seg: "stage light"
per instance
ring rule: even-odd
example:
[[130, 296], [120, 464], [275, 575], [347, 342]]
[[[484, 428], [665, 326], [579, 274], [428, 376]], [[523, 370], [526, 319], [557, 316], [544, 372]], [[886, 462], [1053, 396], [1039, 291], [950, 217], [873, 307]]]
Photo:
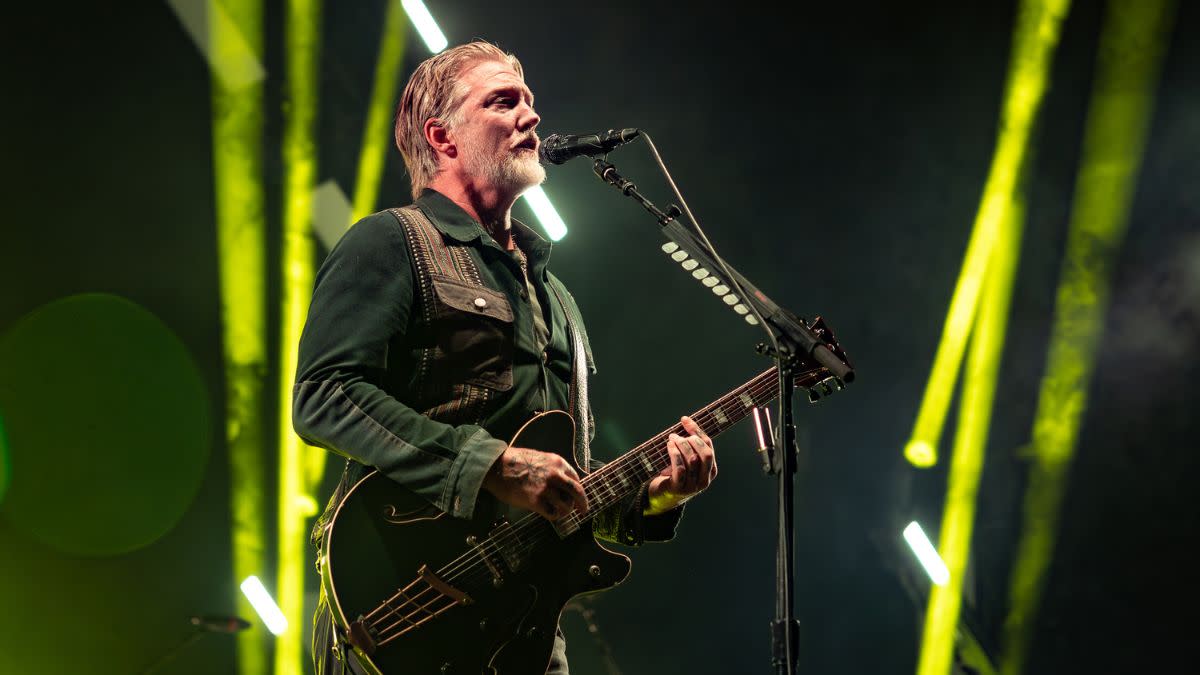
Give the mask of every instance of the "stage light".
[[238, 90], [261, 81], [265, 78], [266, 72], [261, 63], [261, 39], [253, 36], [248, 40], [242, 35], [246, 7], [253, 7], [254, 3], [241, 2], [228, 11], [223, 7], [226, 3], [213, 0], [166, 0], [186, 31], [208, 62], [211, 74], [228, 90]]
[[1029, 474], [1023, 506], [1023, 524], [1009, 581], [1008, 615], [1004, 623], [1000, 668], [1005, 675], [1016, 675], [1024, 671], [1046, 578], [1053, 559], [1062, 502], [1087, 405], [1091, 379], [1104, 331], [1112, 274], [1126, 232], [1163, 59], [1176, 5], [1168, 0], [1113, 0], [1108, 6], [1101, 31], [1084, 136], [1045, 367], [1033, 423]]
[[945, 585], [949, 580], [949, 572], [945, 564], [930, 541], [917, 522], [913, 520], [903, 531], [903, 536], [918, 560], [934, 584], [940, 586]]
[[535, 186], [524, 193], [524, 197], [551, 241], [558, 241], [567, 235], [567, 227], [545, 193], [541, 186]]
[[251, 575], [244, 580], [239, 587], [255, 611], [272, 634], [280, 636], [286, 633], [289, 624], [278, 605], [267, 591], [257, 576]]
[[1006, 220], [1017, 188], [1018, 177], [1028, 155], [1030, 136], [1048, 84], [1049, 67], [1058, 38], [1061, 21], [1069, 6], [1069, 0], [1027, 0], [1022, 3], [1018, 19], [997, 143], [963, 263], [943, 328], [942, 334], [912, 434], [904, 449], [905, 459], [918, 468], [935, 466], [943, 427], [953, 395], [981, 292], [1002, 223]]
[[[308, 310], [314, 284], [314, 205], [317, 169], [317, 123], [322, 6], [321, 0], [289, 0], [285, 3], [284, 32], [285, 66], [282, 150], [283, 154], [283, 238], [281, 254], [278, 408], [279, 459], [277, 501], [277, 560], [276, 593], [287, 621], [299, 625], [304, 620], [305, 578], [309, 570], [308, 521], [313, 512], [314, 466], [322, 469], [328, 456], [325, 450], [309, 447], [294, 432], [292, 422], [292, 392], [298, 358], [299, 341]], [[274, 675], [302, 675], [305, 656], [302, 631], [290, 631], [275, 642]]]
[[[262, 0], [172, 0], [173, 6], [210, 63], [214, 195], [220, 288], [225, 389], [225, 447], [228, 458], [232, 573], [237, 580], [266, 567], [266, 526], [264, 451], [266, 434], [263, 374], [267, 371], [266, 248], [265, 201], [262, 154], [263, 123], [263, 70], [264, 13]], [[237, 635], [237, 671], [243, 675], [264, 675], [267, 671], [267, 650], [261, 634], [245, 630]], [[240, 596], [235, 598], [239, 615], [251, 611], [248, 602]]]
[[967, 361], [943, 508], [938, 550], [948, 572], [947, 582], [931, 589], [925, 620], [922, 647], [918, 670], [921, 675], [946, 675], [951, 664], [960, 620], [963, 581], [968, 565], [979, 486], [982, 474], [1001, 356], [1003, 350], [1014, 276], [1018, 260], [1024, 215], [1024, 202], [1018, 196], [1007, 211], [981, 296]]
[[389, 0], [386, 4], [385, 16], [375, 71], [374, 83], [363, 132], [361, 148], [354, 188], [353, 209], [347, 222], [341, 224], [343, 229], [376, 210], [376, 203], [387, 152], [391, 144], [392, 135], [391, 130], [398, 77], [406, 48], [406, 14], [395, 0]]
[[403, 8], [431, 53], [438, 53], [447, 47], [448, 41], [440, 29], [422, 0], [402, 0]]
[[924, 622], [917, 675], [947, 675], [951, 668], [962, 599], [962, 582], [968, 563], [978, 491], [984, 459], [1024, 218], [1024, 202], [1020, 187], [1027, 168], [1031, 133], [1048, 87], [1049, 72], [1068, 5], [1068, 0], [1023, 0], [1015, 24], [999, 137], [971, 240], [913, 436], [905, 452], [916, 467], [932, 465], [968, 337], [972, 344], [964, 378], [937, 549], [948, 571], [946, 582], [931, 589]]

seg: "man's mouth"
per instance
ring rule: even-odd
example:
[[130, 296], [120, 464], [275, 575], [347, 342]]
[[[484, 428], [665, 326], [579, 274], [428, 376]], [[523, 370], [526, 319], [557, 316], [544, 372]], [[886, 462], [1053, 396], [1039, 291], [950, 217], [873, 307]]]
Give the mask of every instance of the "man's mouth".
[[514, 148], [514, 150], [526, 150], [537, 151], [537, 141], [536, 137], [529, 137], [517, 144]]

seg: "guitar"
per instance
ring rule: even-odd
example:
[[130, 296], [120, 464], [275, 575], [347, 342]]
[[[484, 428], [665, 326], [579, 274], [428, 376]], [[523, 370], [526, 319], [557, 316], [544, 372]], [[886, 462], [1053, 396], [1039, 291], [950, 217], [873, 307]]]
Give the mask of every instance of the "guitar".
[[[553, 522], [530, 512], [496, 502], [495, 508], [484, 508], [482, 500], [472, 520], [452, 518], [377, 471], [372, 471], [351, 487], [331, 517], [324, 537], [320, 567], [322, 582], [341, 639], [350, 646], [362, 670], [376, 675], [412, 673], [526, 675], [543, 673], [547, 668], [561, 611], [572, 596], [606, 590], [625, 580], [631, 569], [630, 558], [602, 547], [592, 535], [589, 515], [572, 514]], [[590, 515], [628, 498], [670, 464], [665, 444], [670, 433], [686, 434], [677, 424], [589, 474], [573, 463], [574, 423], [568, 412], [552, 411], [536, 415], [517, 432], [510, 444], [563, 455], [581, 475]], [[710, 437], [715, 437], [775, 398], [778, 388], [778, 371], [774, 367], [690, 415]], [[814, 367], [795, 374], [794, 385], [808, 390], [811, 401], [842, 387], [824, 368]], [[817, 317], [811, 328], [840, 359], [849, 362], [827, 326]]]

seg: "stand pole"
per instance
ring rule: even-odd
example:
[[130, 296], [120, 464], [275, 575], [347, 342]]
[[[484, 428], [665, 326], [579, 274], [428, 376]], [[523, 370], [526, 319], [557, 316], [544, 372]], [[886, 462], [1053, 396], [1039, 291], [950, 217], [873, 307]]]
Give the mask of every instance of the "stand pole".
[[799, 623], [794, 616], [794, 478], [797, 467], [797, 458], [793, 412], [792, 363], [784, 357], [779, 364], [780, 415], [779, 436], [773, 464], [778, 482], [778, 525], [775, 620], [771, 623], [772, 645], [772, 665], [776, 675], [794, 675], [798, 651]]
[[[675, 220], [684, 212], [672, 203], [664, 213], [639, 192], [635, 184], [618, 173], [615, 166], [604, 159], [594, 159], [593, 170], [602, 180], [638, 202], [655, 217], [675, 248], [663, 248], [697, 279], [720, 281], [709, 277], [719, 270], [739, 293], [735, 296], [724, 283], [707, 285], [739, 314], [746, 315], [744, 320], [753, 325], [764, 324], [774, 346], [760, 345], [758, 351], [778, 360], [780, 423], [773, 455], [770, 448], [764, 448], [769, 469], [778, 478], [778, 537], [776, 559], [776, 616], [770, 625], [772, 640], [771, 662], [776, 675], [794, 675], [799, 651], [799, 623], [794, 614], [793, 570], [794, 566], [794, 481], [798, 460], [793, 409], [793, 374], [797, 366], [824, 369], [830, 376], [819, 385], [827, 395], [856, 379], [854, 371], [839, 346], [835, 354], [813, 328], [821, 323], [820, 318], [811, 326], [803, 319], [781, 308], [718, 257], [706, 238], [696, 239]], [[810, 400], [816, 400], [814, 387], [810, 392]], [[653, 148], [649, 135], [641, 132]], [[692, 219], [698, 233], [700, 226]]]

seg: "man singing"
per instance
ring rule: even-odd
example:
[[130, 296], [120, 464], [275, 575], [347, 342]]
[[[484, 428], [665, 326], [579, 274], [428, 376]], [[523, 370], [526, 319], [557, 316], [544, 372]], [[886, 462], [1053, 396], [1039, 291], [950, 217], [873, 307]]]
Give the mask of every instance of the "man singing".
[[[585, 469], [592, 430], [585, 382], [593, 367], [585, 330], [573, 298], [547, 268], [551, 245], [509, 214], [515, 199], [546, 178], [538, 159], [537, 112], [519, 60], [487, 42], [472, 42], [442, 52], [419, 64], [404, 90], [396, 117], [395, 138], [411, 177], [414, 206], [377, 213], [358, 222], [344, 235], [320, 269], [301, 343], [294, 397], [294, 428], [306, 441], [346, 456], [350, 460], [330, 506], [339, 502], [349, 488], [373, 467], [453, 518], [467, 518], [496, 500], [555, 520], [585, 514], [589, 506], [578, 474], [563, 456], [508, 444], [520, 427], [539, 411], [565, 410], [576, 418], [575, 458]], [[597, 537], [630, 545], [671, 539], [685, 500], [707, 488], [717, 473], [711, 441], [691, 418], [682, 418], [685, 436], [672, 435], [667, 445], [672, 465], [647, 483], [634, 498], [590, 517]], [[324, 590], [315, 620], [314, 659], [318, 674], [361, 669], [336, 635]], [[565, 643], [558, 632], [546, 673], [567, 674]], [[327, 509], [314, 534], [318, 543], [331, 511]]]

